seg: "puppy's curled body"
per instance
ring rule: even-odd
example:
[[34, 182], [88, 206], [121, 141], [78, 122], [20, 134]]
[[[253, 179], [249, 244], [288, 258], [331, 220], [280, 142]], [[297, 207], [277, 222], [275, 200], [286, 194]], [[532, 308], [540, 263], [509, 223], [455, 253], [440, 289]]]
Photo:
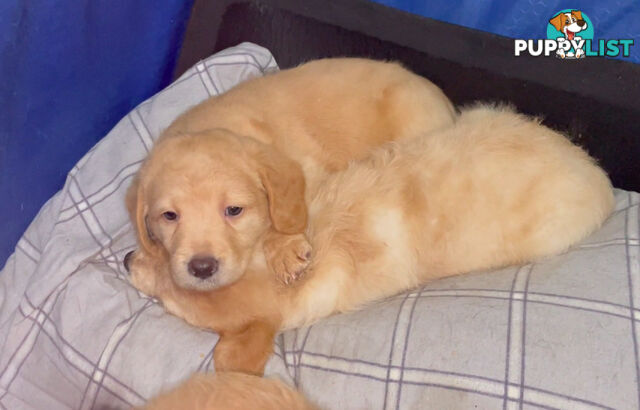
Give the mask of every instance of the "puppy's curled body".
[[272, 146], [301, 165], [307, 185], [307, 195], [311, 195], [328, 174], [345, 168], [349, 161], [366, 157], [370, 149], [391, 140], [405, 138], [423, 130], [434, 130], [451, 125], [455, 116], [453, 105], [439, 88], [428, 80], [409, 71], [396, 62], [386, 62], [360, 58], [328, 58], [308, 62], [297, 67], [249, 80], [220, 95], [204, 101], [177, 118], [163, 134], [163, 138], [217, 128], [227, 129], [238, 135], [245, 135]]
[[366, 159], [352, 162], [346, 170], [332, 174], [310, 200], [307, 235], [313, 247], [312, 263], [305, 277], [291, 286], [283, 287], [267, 270], [264, 255], [258, 245], [245, 272], [233, 284], [205, 292], [182, 289], [175, 284], [166, 265], [142, 252], [136, 254], [131, 267], [133, 284], [144, 292], [160, 298], [169, 311], [195, 325], [219, 331], [221, 339], [213, 354], [217, 370], [237, 370], [261, 374], [272, 348], [274, 335], [278, 330], [303, 326], [334, 313], [349, 311], [432, 280], [462, 273], [524, 263], [564, 251], [599, 227], [613, 208], [613, 191], [607, 175], [586, 152], [538, 121], [504, 108], [479, 106], [462, 111], [454, 126], [385, 145], [376, 150]]
[[609, 214], [613, 206], [613, 194], [609, 179], [588, 154], [558, 133], [543, 126], [536, 120], [514, 113], [511, 109], [480, 106], [463, 111], [454, 127], [408, 140], [391, 143], [378, 149], [366, 160], [354, 163], [345, 171], [330, 177], [311, 203], [308, 236], [314, 248], [308, 279], [299, 284], [282, 316], [285, 328], [301, 326], [333, 313], [356, 309], [367, 303], [417, 286], [430, 280], [472, 271], [523, 263], [564, 251], [596, 229]]

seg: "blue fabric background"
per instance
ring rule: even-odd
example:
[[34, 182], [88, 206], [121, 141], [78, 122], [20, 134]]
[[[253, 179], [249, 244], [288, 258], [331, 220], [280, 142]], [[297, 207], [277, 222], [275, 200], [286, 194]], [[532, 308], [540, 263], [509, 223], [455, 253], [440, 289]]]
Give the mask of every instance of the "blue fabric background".
[[192, 0], [58, 0], [0, 0], [0, 268], [13, 250], [16, 242], [45, 201], [63, 186], [66, 174], [76, 162], [132, 108], [170, 82]]
[[549, 0], [403, 0], [373, 0], [379, 3], [435, 19], [513, 38], [540, 38], [545, 39], [548, 20], [561, 10], [571, 8], [585, 12], [593, 22], [596, 39], [634, 39], [635, 44], [631, 49], [631, 57], [624, 60], [640, 63], [640, 0], [575, 0], [571, 1]]

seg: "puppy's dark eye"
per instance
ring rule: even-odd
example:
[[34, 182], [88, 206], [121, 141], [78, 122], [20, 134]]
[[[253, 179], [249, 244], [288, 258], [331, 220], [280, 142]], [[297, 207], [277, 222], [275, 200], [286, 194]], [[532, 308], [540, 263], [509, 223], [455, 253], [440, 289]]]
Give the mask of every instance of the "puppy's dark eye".
[[237, 216], [242, 213], [243, 209], [242, 207], [232, 206], [230, 206], [225, 209], [225, 215], [230, 216]]
[[163, 218], [167, 220], [168, 221], [173, 221], [177, 220], [178, 216], [177, 213], [171, 211], [167, 211], [162, 214]]

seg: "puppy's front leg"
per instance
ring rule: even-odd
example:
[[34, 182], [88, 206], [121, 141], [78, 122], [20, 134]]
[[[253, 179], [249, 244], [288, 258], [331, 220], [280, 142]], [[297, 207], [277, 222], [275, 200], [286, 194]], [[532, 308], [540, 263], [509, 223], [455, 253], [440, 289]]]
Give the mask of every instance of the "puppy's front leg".
[[303, 233], [289, 235], [272, 230], [268, 232], [263, 245], [263, 249], [268, 267], [276, 276], [281, 281], [286, 284], [289, 284], [301, 277], [310, 262], [311, 252], [311, 246]]
[[214, 350], [214, 362], [216, 371], [235, 371], [258, 375], [262, 376], [267, 361], [273, 352], [274, 338], [277, 331], [277, 326], [267, 322], [255, 321], [238, 331], [230, 331], [220, 332], [220, 338]]

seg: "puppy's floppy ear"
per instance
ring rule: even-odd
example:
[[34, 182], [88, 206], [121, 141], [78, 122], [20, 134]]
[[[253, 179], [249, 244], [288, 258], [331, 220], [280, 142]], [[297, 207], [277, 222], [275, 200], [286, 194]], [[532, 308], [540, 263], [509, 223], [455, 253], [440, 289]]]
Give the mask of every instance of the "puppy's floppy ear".
[[577, 20], [583, 20], [582, 14], [581, 11], [577, 10], [572, 10], [571, 12], [574, 17], [576, 17]]
[[148, 228], [146, 219], [147, 217], [148, 206], [146, 202], [141, 181], [141, 173], [139, 172], [135, 177], [127, 192], [125, 201], [131, 219], [136, 229], [139, 244], [146, 253], [153, 254], [158, 253], [158, 246], [153, 240]]
[[260, 147], [257, 154], [258, 172], [262, 183], [267, 193], [269, 204], [269, 210], [273, 227], [279, 232], [287, 234], [301, 233], [306, 229], [307, 221], [307, 210], [305, 200], [305, 179], [300, 165], [283, 154], [273, 147], [262, 143], [256, 142]]
[[558, 31], [562, 32], [562, 28], [564, 23], [565, 16], [564, 13], [559, 13], [558, 15], [549, 20], [549, 23], [553, 25]]

